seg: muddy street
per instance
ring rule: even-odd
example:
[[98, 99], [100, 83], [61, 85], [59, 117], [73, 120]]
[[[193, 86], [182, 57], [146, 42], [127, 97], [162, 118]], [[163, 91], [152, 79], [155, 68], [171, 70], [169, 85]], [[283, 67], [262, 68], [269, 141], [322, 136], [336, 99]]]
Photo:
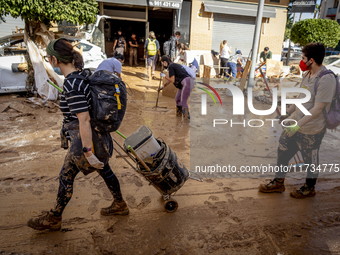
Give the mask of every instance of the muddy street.
[[[174, 196], [180, 206], [175, 213], [165, 213], [163, 200], [157, 190], [115, 153], [109, 163], [120, 182], [123, 196], [130, 210], [129, 216], [100, 216], [100, 208], [111, 205], [112, 197], [102, 178], [96, 172], [85, 176], [81, 172], [75, 179], [73, 196], [63, 213], [62, 230], [57, 232], [33, 230], [26, 225], [28, 219], [44, 210], [49, 210], [54, 205], [59, 184], [58, 177], [66, 152], [60, 145], [60, 130], [62, 123], [62, 115], [56, 104], [33, 100], [17, 95], [1, 95], [0, 100], [0, 207], [0, 254], [181, 254], [340, 254], [340, 179], [328, 175], [320, 176], [316, 186], [317, 196], [301, 200], [291, 198], [288, 192], [304, 184], [306, 174], [290, 174], [286, 181], [286, 191], [281, 194], [264, 194], [258, 192], [258, 186], [273, 177], [269, 174], [255, 178], [244, 176], [203, 175], [203, 183], [189, 179]], [[198, 131], [197, 123], [187, 123], [176, 117], [174, 99], [160, 95], [159, 105], [166, 108], [155, 108], [159, 80], [148, 81], [143, 67], [134, 68], [123, 67], [122, 77], [131, 88], [126, 115], [119, 131], [128, 136], [144, 124], [152, 130], [154, 137], [162, 137], [189, 170], [195, 170], [190, 158], [191, 148], [199, 152], [202, 145], [190, 139], [192, 130]], [[262, 162], [274, 164], [281, 127], [260, 132], [242, 131], [227, 128], [222, 138], [227, 140], [227, 145], [220, 155], [214, 155], [213, 161], [226, 157], [236, 164], [258, 165]], [[327, 132], [320, 150], [320, 163], [338, 163], [339, 133]], [[232, 99], [220, 91], [228, 107], [232, 106]], [[122, 144], [124, 140], [116, 134], [111, 135]], [[192, 97], [192, 110], [199, 106]], [[256, 101], [256, 107], [268, 107]], [[206, 156], [206, 151], [202, 149], [202, 157]]]

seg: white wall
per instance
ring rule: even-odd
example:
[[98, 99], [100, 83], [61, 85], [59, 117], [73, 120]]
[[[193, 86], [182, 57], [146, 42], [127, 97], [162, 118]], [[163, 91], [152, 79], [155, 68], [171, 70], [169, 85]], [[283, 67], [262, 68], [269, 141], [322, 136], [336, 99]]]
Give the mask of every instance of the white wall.
[[7, 22], [2, 22], [0, 25], [0, 37], [6, 36], [12, 34], [13, 30], [15, 30], [17, 25], [18, 28], [24, 28], [25, 26], [25, 25], [24, 21], [19, 18], [15, 19], [9, 15], [5, 17], [5, 21]]

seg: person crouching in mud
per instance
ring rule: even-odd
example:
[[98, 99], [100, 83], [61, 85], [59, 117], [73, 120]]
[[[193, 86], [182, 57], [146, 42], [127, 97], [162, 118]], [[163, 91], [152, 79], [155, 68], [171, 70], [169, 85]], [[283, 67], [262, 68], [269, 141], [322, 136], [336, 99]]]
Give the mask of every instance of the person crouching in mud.
[[170, 58], [167, 56], [163, 56], [161, 59], [163, 66], [169, 70], [169, 76], [167, 76], [163, 73], [161, 73], [161, 77], [162, 77], [169, 81], [160, 88], [160, 91], [169, 84], [173, 83], [178, 90], [175, 98], [176, 104], [176, 114], [179, 118], [183, 115], [185, 120], [190, 120], [190, 116], [189, 112], [188, 101], [190, 94], [195, 84], [195, 74], [196, 68], [193, 64], [191, 68], [186, 66], [171, 62]]
[[[325, 47], [320, 43], [309, 43], [302, 50], [302, 59], [300, 63], [300, 67], [302, 71], [307, 71], [304, 75], [300, 86], [310, 91], [311, 99], [302, 105], [310, 111], [311, 115], [304, 115], [302, 111], [294, 105], [288, 108], [286, 116], [280, 116], [280, 120], [287, 118], [296, 120], [298, 125], [287, 127], [282, 133], [279, 140], [277, 166], [288, 166], [290, 159], [300, 150], [305, 164], [308, 164], [306, 183], [300, 189], [292, 191], [290, 195], [295, 198], [302, 198], [311, 197], [316, 195], [314, 188], [317, 180], [319, 171], [315, 170], [319, 165], [319, 149], [326, 130], [325, 112], [328, 112], [336, 89], [336, 81], [333, 74], [325, 74], [319, 79], [320, 75], [328, 69], [322, 65], [325, 54]], [[284, 183], [285, 171], [277, 172], [274, 179], [267, 184], [261, 184], [259, 188], [259, 192], [269, 193], [285, 191]], [[304, 93], [300, 93], [299, 99], [305, 97]], [[315, 94], [315, 85], [318, 79], [317, 90]], [[312, 163], [315, 167], [313, 170]]]
[[106, 208], [102, 208], [100, 213], [103, 215], [127, 215], [129, 210], [122, 196], [118, 179], [112, 171], [108, 163], [109, 159], [112, 155], [113, 146], [111, 137], [109, 133], [99, 133], [91, 128], [89, 111], [89, 107], [91, 100], [89, 88], [89, 84], [82, 79], [70, 77], [76, 74], [84, 76], [88, 75], [86, 70], [82, 70], [84, 64], [81, 56], [66, 39], [58, 39], [50, 42], [46, 49], [47, 53], [47, 59], [53, 67], [59, 67], [62, 73], [65, 77], [60, 103], [60, 109], [64, 116], [62, 133], [62, 141], [65, 136], [69, 136], [70, 144], [70, 148], [64, 160], [63, 166], [59, 175], [59, 186], [56, 204], [50, 211], [44, 212], [38, 217], [32, 218], [27, 222], [28, 226], [37, 230], [60, 230], [63, 211], [70, 200], [73, 192], [73, 183], [77, 174], [81, 172], [86, 175], [92, 172], [97, 171], [104, 180], [114, 199], [112, 205]]

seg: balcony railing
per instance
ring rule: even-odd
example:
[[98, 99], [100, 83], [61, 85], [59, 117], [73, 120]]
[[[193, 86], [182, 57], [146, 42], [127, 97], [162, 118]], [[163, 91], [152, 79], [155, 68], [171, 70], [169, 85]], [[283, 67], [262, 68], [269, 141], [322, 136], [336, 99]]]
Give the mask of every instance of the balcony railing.
[[337, 8], [328, 8], [326, 17], [335, 17], [337, 12]]

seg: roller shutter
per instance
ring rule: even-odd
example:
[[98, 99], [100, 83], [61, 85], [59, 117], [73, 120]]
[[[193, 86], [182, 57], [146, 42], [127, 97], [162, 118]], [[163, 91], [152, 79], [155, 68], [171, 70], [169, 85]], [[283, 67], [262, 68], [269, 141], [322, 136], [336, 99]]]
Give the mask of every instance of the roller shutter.
[[0, 37], [11, 35], [13, 31], [14, 30], [15, 30], [17, 26], [19, 30], [19, 28], [24, 28], [25, 26], [25, 25], [24, 21], [20, 18], [15, 19], [9, 15], [7, 16], [5, 16], [6, 23], [2, 22], [0, 24]]
[[253, 40], [255, 27], [255, 17], [233, 15], [214, 13], [213, 29], [212, 44], [212, 49], [219, 52], [220, 43], [224, 40], [228, 40], [228, 45], [230, 46], [232, 51], [232, 55], [235, 54], [236, 50], [241, 50], [243, 55], [248, 56], [250, 51], [252, 47]]

